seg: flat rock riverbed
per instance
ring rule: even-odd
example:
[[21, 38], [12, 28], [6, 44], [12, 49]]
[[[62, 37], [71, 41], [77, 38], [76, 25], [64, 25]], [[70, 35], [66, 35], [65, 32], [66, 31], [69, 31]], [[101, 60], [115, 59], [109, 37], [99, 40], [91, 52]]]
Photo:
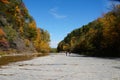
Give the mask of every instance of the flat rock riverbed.
[[120, 58], [113, 59], [107, 58], [103, 58], [89, 57], [85, 57], [80, 55], [74, 54], [69, 55], [71, 56], [65, 56], [65, 53], [60, 53], [56, 54], [52, 54], [47, 56], [42, 57], [38, 57], [31, 60], [17, 62], [13, 63], [9, 63], [8, 65], [1, 66], [0, 69], [0, 80], [120, 80]]

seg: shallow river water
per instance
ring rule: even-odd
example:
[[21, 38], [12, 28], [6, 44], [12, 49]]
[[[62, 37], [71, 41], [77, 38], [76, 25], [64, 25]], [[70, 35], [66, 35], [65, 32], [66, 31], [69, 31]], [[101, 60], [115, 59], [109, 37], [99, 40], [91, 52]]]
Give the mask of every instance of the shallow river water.
[[31, 60], [18, 62], [7, 64], [9, 65], [1, 66], [0, 69], [0, 80], [120, 80], [120, 58], [114, 59], [105, 58], [87, 57], [81, 56], [76, 54], [72, 54], [69, 56], [65, 56], [65, 54], [64, 53], [61, 53], [57, 54], [52, 54], [48, 56], [41, 57], [35, 58]]

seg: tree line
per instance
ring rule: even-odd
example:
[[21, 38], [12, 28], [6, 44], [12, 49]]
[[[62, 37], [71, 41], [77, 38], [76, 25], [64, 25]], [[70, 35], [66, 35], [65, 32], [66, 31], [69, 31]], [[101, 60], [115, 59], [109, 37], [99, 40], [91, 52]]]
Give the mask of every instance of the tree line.
[[50, 47], [49, 44], [50, 40], [50, 36], [48, 32], [48, 31], [45, 30], [37, 27], [36, 24], [35, 20], [33, 18], [29, 13], [29, 12], [26, 7], [22, 0], [0, 0], [0, 54], [1, 52], [3, 53], [4, 51], [8, 51], [9, 53], [18, 52], [45, 52], [45, 53], [50, 51]]
[[[83, 25], [83, 26], [79, 28], [74, 30], [65, 37], [64, 40], [61, 41], [58, 45], [57, 50], [60, 51], [70, 51], [75, 53], [88, 55], [97, 56], [120, 56], [120, 5], [118, 4], [116, 5], [114, 5], [110, 11], [102, 15], [102, 17], [100, 17], [93, 21], [87, 24], [88, 25]], [[120, 0], [116, 0], [114, 1], [118, 1]]]

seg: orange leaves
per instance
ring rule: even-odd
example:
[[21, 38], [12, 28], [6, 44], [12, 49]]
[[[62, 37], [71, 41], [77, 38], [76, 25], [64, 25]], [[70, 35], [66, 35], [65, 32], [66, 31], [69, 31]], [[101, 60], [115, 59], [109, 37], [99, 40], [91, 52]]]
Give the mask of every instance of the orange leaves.
[[36, 25], [35, 21], [31, 21], [33, 22], [29, 23], [29, 27], [32, 28], [36, 29]]
[[35, 47], [37, 51], [40, 51], [42, 45], [41, 40], [40, 29], [37, 29], [37, 34], [36, 38], [34, 42]]
[[76, 41], [76, 37], [72, 37], [70, 41], [70, 47], [72, 47]]
[[41, 29], [37, 29], [36, 23], [32, 17], [29, 13], [22, 0], [0, 0], [1, 8], [0, 6], [1, 12], [1, 16], [3, 16], [3, 18], [1, 18], [1, 23], [3, 26], [1, 27], [0, 25], [0, 48], [2, 44], [3, 48], [6, 42], [8, 42], [10, 43], [10, 45], [11, 48], [17, 47], [15, 46], [19, 44], [19, 42], [18, 44], [16, 40], [24, 40], [24, 43], [21, 43], [27, 46], [25, 47], [32, 47], [32, 43], [33, 43], [35, 48], [39, 51], [48, 52], [49, 48], [49, 36], [47, 32], [43, 30], [43, 33]]
[[42, 41], [36, 45], [36, 50], [39, 52], [43, 52], [44, 53], [49, 52], [50, 49], [47, 43], [43, 41]]
[[24, 33], [23, 28], [24, 27], [21, 27], [20, 26], [19, 31], [22, 35]]
[[10, 47], [9, 46], [9, 45], [6, 39], [5, 38], [5, 33], [0, 27], [0, 46], [2, 46], [6, 48]]
[[20, 10], [18, 6], [15, 7], [16, 12], [20, 13]]
[[[38, 27], [37, 31], [37, 35], [34, 41], [34, 45], [37, 51], [40, 52], [44, 52], [42, 53], [47, 52], [49, 52], [50, 51], [49, 42], [45, 42], [47, 41], [41, 38], [44, 36], [45, 38], [45, 33], [47, 33], [43, 31], [43, 34], [41, 34], [41, 31]], [[47, 39], [47, 38], [46, 37], [46, 39]]]
[[34, 41], [34, 45], [37, 51], [39, 51], [40, 47], [41, 47], [40, 42], [41, 44], [41, 40], [40, 36], [41, 38], [40, 33], [40, 29], [37, 29], [37, 35]]
[[89, 35], [95, 35], [97, 32], [98, 31], [92, 28], [90, 28], [90, 30], [88, 32]]
[[9, 46], [9, 45], [6, 39], [3, 37], [4, 38], [0, 39], [0, 46], [5, 47], [3, 48], [8, 48]]
[[0, 0], [2, 2], [5, 4], [9, 4], [9, 1], [7, 0]]
[[17, 17], [18, 15], [21, 16], [20, 13], [21, 12], [19, 7], [17, 6], [15, 7], [14, 16]]
[[68, 51], [70, 47], [70, 45], [69, 44], [65, 44], [64, 46], [63, 44], [63, 49], [64, 51]]
[[37, 29], [37, 35], [36, 39], [37, 41], [41, 40], [41, 38], [40, 29]]
[[40, 29], [37, 29], [37, 34], [36, 38], [34, 42], [35, 46], [37, 47], [41, 41]]
[[116, 9], [104, 15], [102, 18], [98, 19], [98, 20], [102, 25], [102, 38], [103, 36], [101, 43], [102, 48], [107, 48], [112, 47], [113, 49], [115, 45], [118, 45], [120, 37], [119, 39], [120, 34], [119, 36], [120, 31], [119, 22], [120, 18], [119, 17], [120, 13], [119, 15], [119, 8], [118, 10], [119, 7], [120, 6], [116, 7]]
[[0, 37], [4, 37], [5, 36], [5, 32], [0, 28]]

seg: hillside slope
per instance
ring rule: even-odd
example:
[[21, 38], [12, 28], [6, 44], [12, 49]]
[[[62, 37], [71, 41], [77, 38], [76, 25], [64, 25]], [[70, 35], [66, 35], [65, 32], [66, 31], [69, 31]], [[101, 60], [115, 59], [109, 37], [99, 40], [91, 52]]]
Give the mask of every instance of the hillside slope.
[[27, 52], [31, 53], [36, 52], [49, 52], [50, 47], [49, 46], [50, 37], [49, 33], [45, 30], [38, 28], [37, 29], [36, 23], [35, 21], [29, 13], [22, 0], [0, 0], [0, 54], [7, 53], [23, 53]]
[[75, 52], [81, 54], [97, 56], [120, 56], [120, 5], [117, 5], [113, 6], [113, 8], [114, 9], [109, 12], [105, 14], [101, 17], [93, 21], [88, 24], [83, 26], [80, 28], [74, 30], [63, 39], [65, 40], [63, 40], [59, 43], [58, 48], [57, 46], [58, 51], [70, 51]]

